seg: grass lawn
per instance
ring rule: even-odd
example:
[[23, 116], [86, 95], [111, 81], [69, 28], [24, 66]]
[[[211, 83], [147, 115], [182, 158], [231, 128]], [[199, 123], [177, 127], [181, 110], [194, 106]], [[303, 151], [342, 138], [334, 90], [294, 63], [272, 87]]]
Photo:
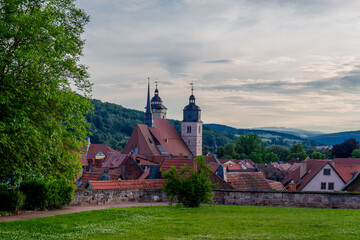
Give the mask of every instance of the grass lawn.
[[257, 239], [360, 239], [360, 210], [282, 208], [272, 207], [215, 206], [202, 206], [197, 209], [187, 209], [174, 206], [158, 206], [154, 207], [117, 208], [102, 210], [98, 210], [27, 220], [0, 223], [0, 239], [132, 239]]

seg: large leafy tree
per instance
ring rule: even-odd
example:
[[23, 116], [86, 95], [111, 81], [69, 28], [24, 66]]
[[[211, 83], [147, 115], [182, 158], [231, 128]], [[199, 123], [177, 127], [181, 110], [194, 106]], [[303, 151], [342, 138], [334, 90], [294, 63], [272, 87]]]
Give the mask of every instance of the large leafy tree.
[[162, 175], [165, 180], [163, 190], [166, 194], [170, 205], [172, 204], [174, 200], [178, 200], [178, 204], [182, 204], [186, 207], [198, 207], [202, 203], [206, 203], [210, 204], [213, 203], [212, 196], [213, 198], [212, 188], [215, 187], [211, 182], [209, 175], [211, 170], [207, 164], [204, 156], [199, 156], [195, 158], [196, 168], [194, 169], [187, 166], [183, 166], [179, 172], [173, 165], [167, 172], [162, 172]]
[[288, 155], [288, 160], [295, 159], [299, 159], [301, 161], [306, 159], [307, 155], [301, 143], [297, 144], [294, 144], [291, 148], [291, 152], [289, 156]]
[[84, 26], [90, 18], [81, 10], [76, 8], [73, 0], [2, 0], [0, 4], [0, 150], [0, 183], [10, 185], [16, 185], [23, 179], [35, 176], [40, 177], [60, 177], [71, 180], [80, 168], [79, 159], [79, 153], [84, 145], [88, 134], [88, 125], [82, 113], [91, 111], [91, 104], [89, 100], [91, 88], [85, 66], [78, 64], [84, 43], [80, 36], [84, 30]]
[[343, 143], [339, 144], [335, 144], [332, 149], [332, 153], [334, 157], [339, 158], [346, 158], [350, 157], [353, 151], [360, 148], [359, 142], [354, 138], [352, 138], [345, 140]]
[[241, 135], [236, 141], [236, 150], [238, 154], [242, 154], [249, 155], [253, 152], [260, 152], [261, 150], [261, 138], [256, 134], [248, 134], [244, 135]]

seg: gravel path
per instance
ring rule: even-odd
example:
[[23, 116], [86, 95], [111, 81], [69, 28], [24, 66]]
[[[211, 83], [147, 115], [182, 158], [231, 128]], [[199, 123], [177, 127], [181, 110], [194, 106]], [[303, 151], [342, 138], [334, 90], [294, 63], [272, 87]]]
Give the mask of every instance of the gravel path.
[[3, 216], [0, 217], [0, 222], [5, 222], [17, 220], [31, 219], [36, 218], [52, 216], [72, 213], [86, 211], [103, 209], [112, 208], [126, 207], [149, 206], [155, 206], [168, 205], [168, 203], [166, 202], [153, 202], [149, 203], [125, 203], [113, 204], [103, 205], [81, 206], [69, 206], [59, 210], [47, 211], [22, 211], [19, 215]]

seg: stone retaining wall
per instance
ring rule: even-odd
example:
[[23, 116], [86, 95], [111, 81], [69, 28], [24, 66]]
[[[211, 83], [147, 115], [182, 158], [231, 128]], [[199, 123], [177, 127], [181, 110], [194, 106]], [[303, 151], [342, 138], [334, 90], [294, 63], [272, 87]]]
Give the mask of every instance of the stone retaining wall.
[[261, 206], [272, 206], [293, 207], [316, 208], [333, 208], [356, 209], [360, 209], [360, 193], [341, 193], [333, 192], [329, 193], [321, 192], [302, 192], [268, 191], [251, 191], [229, 190], [214, 190], [214, 199], [215, 203], [230, 205], [238, 205]]
[[[230, 205], [266, 206], [296, 207], [313, 208], [337, 208], [360, 209], [360, 193], [341, 193], [333, 192], [329, 193], [321, 192], [299, 192], [277, 191], [251, 191], [229, 190], [214, 190], [214, 202], [219, 204]], [[74, 202], [70, 205], [94, 205], [119, 203], [142, 202], [167, 202], [166, 194], [160, 189], [140, 189], [118, 190], [101, 190], [77, 189]]]
[[109, 189], [105, 190], [77, 189], [75, 193], [75, 199], [71, 205], [93, 205], [108, 204], [119, 203], [142, 202], [167, 202], [166, 195], [161, 189], [138, 189], [116, 190]]

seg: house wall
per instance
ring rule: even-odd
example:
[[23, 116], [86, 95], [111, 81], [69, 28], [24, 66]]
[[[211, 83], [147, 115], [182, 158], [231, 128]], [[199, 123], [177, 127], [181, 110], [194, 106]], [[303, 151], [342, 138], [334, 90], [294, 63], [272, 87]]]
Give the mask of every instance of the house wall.
[[110, 189], [102, 190], [80, 189], [76, 189], [75, 195], [75, 199], [71, 205], [93, 205], [110, 204], [119, 203], [142, 202], [167, 202], [166, 195], [161, 189], [134, 189], [118, 190]]
[[[330, 165], [328, 162], [313, 178], [301, 191], [329, 191], [340, 190], [345, 184], [339, 176]], [[329, 182], [333, 182], [334, 184], [334, 189], [332, 190], [328, 190]], [[330, 175], [324, 175], [324, 170], [322, 169], [330, 169]], [[321, 182], [325, 182], [326, 184], [326, 189], [324, 190], [321, 189]]]
[[264, 206], [298, 207], [309, 208], [333, 208], [356, 209], [360, 209], [360, 193], [347, 193], [325, 192], [299, 192], [277, 191], [252, 191], [230, 190], [214, 190], [214, 202], [219, 204], [230, 205]]

